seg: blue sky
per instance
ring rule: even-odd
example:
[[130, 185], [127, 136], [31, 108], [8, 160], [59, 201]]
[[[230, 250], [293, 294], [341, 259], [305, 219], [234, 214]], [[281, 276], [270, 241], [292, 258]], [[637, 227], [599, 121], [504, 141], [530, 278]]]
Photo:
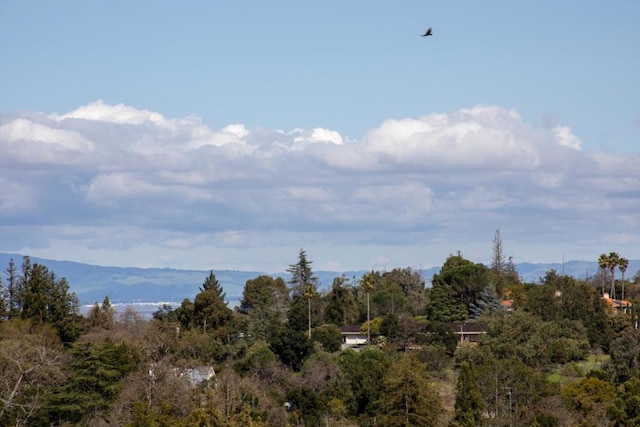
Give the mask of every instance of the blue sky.
[[[0, 69], [0, 157], [0, 250], [104, 264], [190, 268], [229, 268], [280, 271], [293, 261], [302, 246], [318, 268], [335, 270], [440, 265], [449, 254], [458, 250], [475, 261], [488, 262], [494, 230], [501, 228], [506, 250], [518, 262], [546, 262], [567, 259], [596, 259], [599, 253], [615, 250], [630, 259], [640, 258], [640, 156], [637, 143], [640, 137], [640, 54], [640, 3], [633, 1], [567, 1], [464, 3], [412, 1], [236, 2], [91, 1], [31, 2], [8, 1], [0, 3], [0, 45], [5, 65]], [[429, 26], [433, 27], [434, 37], [418, 37]]]

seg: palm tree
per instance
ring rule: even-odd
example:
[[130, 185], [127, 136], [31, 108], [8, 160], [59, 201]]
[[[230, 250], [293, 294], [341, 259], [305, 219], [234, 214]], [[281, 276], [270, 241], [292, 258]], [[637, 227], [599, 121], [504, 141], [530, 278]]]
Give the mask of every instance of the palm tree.
[[621, 273], [622, 291], [622, 298], [620, 299], [624, 300], [624, 291], [625, 281], [624, 276], [626, 271], [628, 267], [629, 260], [625, 258], [621, 257], [620, 257], [618, 261], [618, 268]]
[[374, 273], [373, 271], [364, 275], [360, 282], [361, 287], [363, 288], [366, 293], [367, 297], [367, 343], [370, 344], [370, 292], [374, 289], [375, 285], [375, 280]]
[[618, 264], [620, 257], [618, 253], [614, 252], [610, 252], [607, 257], [608, 261], [607, 265], [611, 274], [611, 298], [615, 300], [615, 270]]
[[598, 263], [602, 273], [602, 295], [604, 296], [605, 285], [606, 279], [606, 270], [608, 266], [608, 262], [607, 255], [603, 253], [599, 256]]
[[308, 301], [308, 336], [310, 340], [311, 338], [311, 300], [316, 294], [315, 290], [313, 285], [309, 284], [305, 286], [305, 290], [303, 295]]

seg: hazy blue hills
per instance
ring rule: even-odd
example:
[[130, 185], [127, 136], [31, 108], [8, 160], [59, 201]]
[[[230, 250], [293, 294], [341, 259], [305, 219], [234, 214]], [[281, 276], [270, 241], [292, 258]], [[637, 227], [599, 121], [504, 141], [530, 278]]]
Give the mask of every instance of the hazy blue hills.
[[[77, 294], [82, 305], [102, 302], [107, 294], [112, 303], [151, 302], [180, 302], [185, 298], [194, 299], [210, 270], [184, 270], [165, 268], [146, 268], [99, 266], [67, 261], [60, 261], [30, 257], [32, 263], [39, 263], [44, 265], [58, 277], [65, 277], [69, 283], [71, 290]], [[241, 297], [246, 281], [262, 275], [280, 276], [286, 279], [289, 274], [251, 271], [214, 270], [217, 279], [221, 284], [231, 305], [235, 305]], [[11, 258], [14, 261], [19, 272], [24, 255], [0, 253], [0, 270], [5, 271]], [[330, 287], [334, 277], [343, 275], [335, 272], [316, 271], [321, 287]], [[347, 277], [360, 277], [365, 271], [344, 272]]]
[[[40, 263], [45, 265], [59, 277], [64, 277], [68, 280], [71, 290], [77, 294], [82, 305], [101, 302], [107, 294], [113, 303], [157, 302], [179, 303], [185, 298], [193, 299], [209, 272], [208, 270], [184, 270], [160, 268], [108, 267], [65, 261], [60, 261], [31, 257], [32, 263]], [[554, 269], [559, 273], [564, 273], [580, 279], [597, 274], [598, 266], [596, 261], [570, 261], [563, 264], [542, 264], [526, 263], [516, 264], [516, 268], [525, 282], [537, 282], [547, 271]], [[288, 273], [272, 273], [249, 271], [214, 270], [216, 277], [223, 287], [230, 305], [236, 305], [241, 297], [246, 281], [263, 274], [288, 278]], [[334, 278], [343, 275], [357, 278], [361, 277], [365, 270], [340, 272], [315, 271], [320, 281], [320, 289], [329, 289]], [[23, 255], [0, 253], [0, 270], [5, 271], [12, 257], [19, 271], [21, 266]], [[640, 260], [630, 261], [626, 274], [629, 279], [640, 269]], [[439, 267], [420, 271], [429, 284], [433, 275], [439, 271]], [[3, 282], [6, 277], [2, 274]]]

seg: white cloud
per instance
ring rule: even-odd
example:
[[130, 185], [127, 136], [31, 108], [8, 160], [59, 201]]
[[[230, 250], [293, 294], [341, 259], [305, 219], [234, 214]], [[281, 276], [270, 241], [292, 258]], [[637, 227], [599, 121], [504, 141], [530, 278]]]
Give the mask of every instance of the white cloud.
[[137, 125], [149, 122], [161, 125], [167, 122], [161, 114], [145, 110], [141, 110], [128, 106], [122, 104], [114, 105], [105, 104], [101, 99], [95, 102], [79, 108], [73, 111], [61, 115], [53, 114], [49, 116], [55, 120], [62, 121], [68, 119], [80, 119], [94, 121], [101, 121], [122, 124], [130, 124]]
[[94, 150], [94, 143], [82, 136], [80, 132], [56, 127], [36, 122], [26, 118], [16, 118], [0, 126], [0, 164], [15, 165], [51, 165], [55, 167], [65, 164], [79, 163]]
[[574, 135], [569, 127], [565, 126], [554, 127], [553, 131], [556, 136], [557, 140], [559, 144], [567, 147], [572, 148], [578, 151], [582, 149], [582, 145], [579, 139]]
[[440, 169], [450, 167], [472, 168], [531, 169], [539, 167], [541, 154], [535, 143], [545, 142], [537, 139], [542, 131], [532, 130], [516, 113], [496, 107], [480, 106], [472, 109], [459, 111], [450, 115], [437, 114], [414, 119], [388, 120], [380, 127], [371, 131], [365, 138], [365, 142], [372, 151], [388, 158], [391, 162], [412, 165], [418, 164], [427, 169]]
[[85, 140], [78, 132], [52, 128], [23, 118], [19, 118], [0, 127], [0, 140], [13, 143], [25, 141], [38, 142], [49, 144], [58, 145], [61, 149], [82, 151], [91, 149], [94, 145], [89, 141]]
[[[358, 258], [362, 264], [379, 255], [400, 263], [402, 257], [379, 253], [380, 247], [411, 248], [410, 259], [421, 259], [415, 248], [424, 245], [446, 251], [441, 257], [465, 246], [478, 253], [478, 241], [485, 241], [488, 253], [493, 232], [498, 228], [521, 244], [584, 242], [585, 233], [598, 244], [638, 245], [639, 223], [633, 220], [640, 209], [640, 156], [586, 151], [568, 126], [541, 128], [528, 123], [514, 111], [494, 106], [479, 106], [452, 112], [385, 121], [359, 141], [345, 141], [338, 131], [323, 128], [283, 130], [250, 129], [236, 122], [216, 131], [196, 117], [166, 118], [154, 112], [99, 101], [67, 113], [0, 116], [0, 212], [5, 224], [38, 224], [38, 246], [47, 241], [95, 251], [105, 248], [141, 252], [142, 244], [163, 251], [156, 259], [189, 259], [188, 253], [215, 242], [219, 248], [252, 249], [263, 247], [328, 247], [325, 264], [353, 268], [352, 261], [334, 256], [342, 247], [347, 257], [355, 257], [355, 246], [368, 255]], [[0, 250], [16, 250], [28, 240], [24, 236], [4, 239]], [[409, 264], [434, 264], [423, 260]]]
[[299, 129], [292, 133], [295, 135], [294, 140], [295, 144], [306, 143], [327, 142], [340, 145], [343, 144], [343, 139], [341, 135], [337, 132], [332, 130], [321, 128], [315, 128], [308, 132]]
[[224, 133], [233, 135], [239, 138], [242, 138], [247, 136], [251, 133], [245, 128], [245, 126], [241, 124], [232, 124], [234, 125], [229, 125], [224, 128], [223, 128], [222, 132]]

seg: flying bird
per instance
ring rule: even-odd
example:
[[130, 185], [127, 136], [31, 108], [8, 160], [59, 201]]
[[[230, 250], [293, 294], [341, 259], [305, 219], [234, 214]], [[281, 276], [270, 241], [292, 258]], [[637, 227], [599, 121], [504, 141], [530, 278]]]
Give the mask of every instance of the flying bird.
[[432, 36], [432, 28], [430, 27], [426, 30], [425, 34], [421, 35], [423, 37]]

